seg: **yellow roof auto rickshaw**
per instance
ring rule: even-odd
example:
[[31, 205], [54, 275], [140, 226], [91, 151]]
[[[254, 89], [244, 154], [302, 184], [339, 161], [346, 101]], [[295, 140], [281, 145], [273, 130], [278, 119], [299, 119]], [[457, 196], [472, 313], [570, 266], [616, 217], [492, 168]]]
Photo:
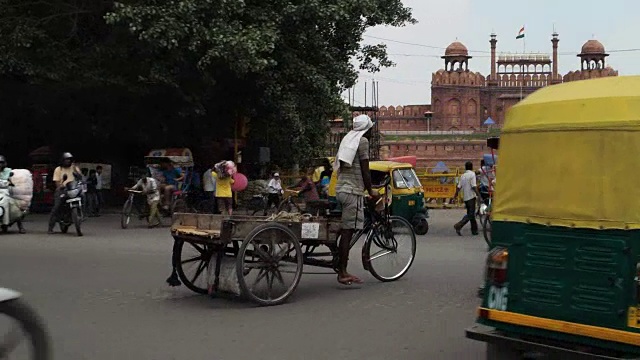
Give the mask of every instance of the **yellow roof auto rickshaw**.
[[623, 359], [640, 358], [640, 186], [632, 171], [640, 169], [640, 76], [577, 81], [546, 87], [534, 93], [509, 110], [500, 139], [500, 165], [492, 214], [492, 248], [486, 261], [486, 280], [477, 322], [491, 329], [476, 326], [467, 330], [467, 337], [487, 342], [487, 359], [521, 359], [524, 353], [532, 352], [560, 359]]
[[[390, 206], [392, 215], [402, 217], [411, 223], [417, 235], [423, 235], [427, 233], [429, 229], [428, 218], [428, 210], [425, 205], [423, 188], [411, 164], [389, 161], [370, 161], [370, 169], [373, 186], [379, 188], [376, 184], [383, 184], [385, 177], [389, 176], [392, 180], [390, 184], [392, 196], [389, 198], [391, 202]], [[330, 201], [335, 201], [337, 174], [334, 170], [331, 180], [328, 193]], [[386, 191], [382, 189], [379, 191]]]

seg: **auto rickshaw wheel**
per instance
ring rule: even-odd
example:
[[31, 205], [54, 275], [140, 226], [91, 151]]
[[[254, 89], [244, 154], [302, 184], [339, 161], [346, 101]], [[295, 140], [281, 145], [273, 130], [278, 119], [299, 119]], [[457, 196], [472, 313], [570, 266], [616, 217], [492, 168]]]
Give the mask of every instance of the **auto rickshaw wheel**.
[[425, 235], [427, 234], [429, 230], [429, 226], [428, 222], [426, 218], [418, 218], [420, 219], [415, 219], [412, 221], [412, 225], [417, 236], [418, 235]]
[[519, 360], [523, 359], [523, 353], [513, 348], [503, 344], [499, 344], [487, 343], [486, 354], [486, 360]]

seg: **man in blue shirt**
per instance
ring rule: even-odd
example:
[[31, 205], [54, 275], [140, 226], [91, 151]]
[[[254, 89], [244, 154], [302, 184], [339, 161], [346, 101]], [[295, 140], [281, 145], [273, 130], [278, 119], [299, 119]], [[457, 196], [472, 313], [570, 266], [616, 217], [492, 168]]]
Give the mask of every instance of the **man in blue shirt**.
[[164, 184], [162, 186], [162, 191], [164, 195], [164, 209], [169, 209], [173, 191], [175, 191], [178, 187], [178, 183], [184, 180], [184, 175], [182, 171], [179, 167], [174, 167], [172, 161], [168, 159], [164, 159], [161, 163], [162, 174], [165, 180]]

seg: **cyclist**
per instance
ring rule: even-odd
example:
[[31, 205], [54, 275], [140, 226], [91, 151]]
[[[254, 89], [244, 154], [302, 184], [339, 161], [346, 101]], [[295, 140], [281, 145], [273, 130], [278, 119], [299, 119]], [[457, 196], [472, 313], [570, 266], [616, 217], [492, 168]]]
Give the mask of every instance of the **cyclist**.
[[376, 195], [373, 190], [369, 166], [369, 137], [373, 123], [368, 115], [359, 115], [353, 119], [353, 129], [342, 139], [336, 158], [335, 168], [338, 172], [336, 188], [336, 197], [342, 208], [342, 229], [340, 234], [338, 276], [338, 282], [347, 285], [354, 283], [362, 283], [361, 279], [348, 273], [347, 269], [350, 243], [355, 231], [364, 228], [364, 190], [374, 199]]
[[313, 214], [317, 214], [317, 210], [315, 205], [320, 199], [315, 183], [307, 175], [303, 175], [298, 183], [292, 188], [299, 190], [305, 201], [306, 209], [309, 213]]

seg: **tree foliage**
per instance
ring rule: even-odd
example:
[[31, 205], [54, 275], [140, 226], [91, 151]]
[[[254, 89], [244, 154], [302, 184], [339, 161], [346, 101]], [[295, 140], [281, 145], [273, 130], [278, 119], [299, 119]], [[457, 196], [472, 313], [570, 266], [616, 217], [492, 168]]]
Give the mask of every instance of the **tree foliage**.
[[[344, 113], [345, 103], [339, 98], [343, 90], [356, 84], [359, 69], [374, 72], [393, 63], [387, 57], [385, 45], [362, 45], [363, 33], [372, 26], [401, 26], [415, 21], [401, 0], [123, 0], [117, 3], [110, 0], [85, 1], [69, 0], [0, 0], [0, 76], [31, 83], [56, 83], [64, 87], [108, 87], [112, 93], [114, 86], [130, 94], [133, 101], [140, 94], [167, 94], [175, 106], [169, 117], [188, 119], [197, 135], [224, 129], [229, 136], [229, 125], [242, 116], [251, 118], [251, 138], [257, 143], [272, 147], [272, 154], [282, 166], [314, 156], [325, 140], [327, 118]], [[145, 120], [135, 119], [142, 126], [146, 126]]]
[[115, 10], [105, 17], [110, 24], [124, 24], [137, 38], [153, 48], [162, 59], [148, 76], [175, 86], [181, 86], [186, 82], [193, 83], [194, 77], [199, 78], [200, 86], [192, 96], [197, 98], [203, 88], [213, 86], [227, 90], [239, 85], [243, 89], [234, 103], [240, 116], [247, 115], [253, 117], [253, 137], [258, 138], [276, 148], [282, 163], [289, 159], [295, 161], [313, 156], [313, 150], [322, 146], [326, 132], [326, 118], [341, 113], [345, 103], [340, 99], [340, 92], [356, 83], [358, 72], [351, 59], [358, 59], [360, 68], [374, 73], [382, 67], [392, 65], [387, 56], [384, 45], [362, 45], [361, 40], [366, 28], [382, 25], [400, 26], [413, 21], [410, 10], [397, 0], [171, 0], [167, 1], [149, 1], [135, 5], [116, 4]]

